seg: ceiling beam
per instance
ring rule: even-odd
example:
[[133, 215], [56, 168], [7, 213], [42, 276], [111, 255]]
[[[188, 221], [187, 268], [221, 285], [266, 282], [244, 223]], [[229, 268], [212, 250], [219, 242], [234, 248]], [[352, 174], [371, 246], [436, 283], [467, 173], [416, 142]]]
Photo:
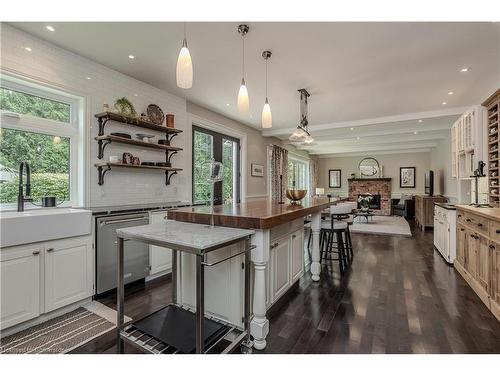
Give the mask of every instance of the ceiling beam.
[[322, 154], [317, 156], [321, 159], [332, 158], [354, 157], [357, 156], [363, 156], [386, 155], [396, 154], [419, 153], [427, 153], [431, 151], [431, 148], [420, 148], [422, 149], [400, 150], [381, 151], [361, 152], [351, 152], [340, 154]]
[[[338, 129], [350, 127], [355, 127], [382, 124], [387, 124], [408, 121], [413, 121], [421, 119], [426, 119], [449, 116], [460, 115], [466, 111], [469, 107], [455, 107], [431, 111], [411, 113], [389, 116], [367, 119], [341, 122], [315, 125], [309, 125], [309, 131], [313, 133], [324, 130]], [[263, 131], [262, 132], [262, 136], [272, 136], [289, 135], [294, 131], [296, 127], [290, 127], [288, 128], [281, 128]]]
[[321, 148], [316, 148], [308, 152], [311, 154], [319, 155], [322, 154], [337, 154], [349, 152], [377, 151], [390, 150], [400, 150], [422, 148], [432, 148], [437, 146], [439, 144], [436, 142], [421, 141], [423, 142], [403, 143], [396, 143], [392, 145], [384, 145], [382, 146], [378, 144], [372, 145], [360, 145], [360, 147], [355, 147], [337, 148], [334, 153], [331, 147]]

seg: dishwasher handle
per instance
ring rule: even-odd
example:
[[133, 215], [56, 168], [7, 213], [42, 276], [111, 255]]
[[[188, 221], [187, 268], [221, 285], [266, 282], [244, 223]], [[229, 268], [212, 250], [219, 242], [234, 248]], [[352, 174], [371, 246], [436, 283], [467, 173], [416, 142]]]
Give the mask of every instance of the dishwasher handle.
[[132, 222], [137, 221], [142, 221], [148, 218], [144, 216], [143, 217], [139, 217], [128, 219], [111, 220], [107, 221], [103, 221], [100, 223], [101, 227], [107, 225], [122, 223]]

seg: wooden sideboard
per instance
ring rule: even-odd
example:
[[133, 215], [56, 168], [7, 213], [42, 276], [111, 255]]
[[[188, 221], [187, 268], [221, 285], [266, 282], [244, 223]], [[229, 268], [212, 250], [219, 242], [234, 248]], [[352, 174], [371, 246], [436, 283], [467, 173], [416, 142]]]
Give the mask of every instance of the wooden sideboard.
[[477, 208], [459, 205], [457, 209], [457, 252], [454, 266], [499, 321], [500, 319], [500, 208]]
[[417, 226], [421, 228], [424, 232], [426, 227], [434, 227], [434, 203], [446, 203], [448, 198], [441, 196], [437, 196], [415, 195], [415, 221]]

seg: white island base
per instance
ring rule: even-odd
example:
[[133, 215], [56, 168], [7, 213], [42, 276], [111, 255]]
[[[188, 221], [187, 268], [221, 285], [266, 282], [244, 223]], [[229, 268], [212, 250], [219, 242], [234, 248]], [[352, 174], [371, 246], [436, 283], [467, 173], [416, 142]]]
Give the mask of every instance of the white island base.
[[[268, 229], [256, 229], [251, 241], [257, 247], [252, 250], [251, 260], [254, 269], [251, 273], [252, 287], [252, 306], [251, 333], [254, 339], [254, 349], [261, 350], [266, 347], [266, 337], [269, 331], [269, 322], [266, 316], [267, 310], [281, 298], [298, 280], [304, 274], [304, 219], [302, 218]], [[228, 261], [209, 268], [205, 271], [205, 313], [243, 328], [244, 277], [243, 256], [237, 256]], [[195, 307], [195, 256], [181, 252], [178, 256], [177, 299], [178, 303]], [[212, 263], [231, 255], [241, 252], [244, 248], [244, 241], [208, 254], [206, 262]], [[319, 262], [319, 248], [316, 248], [317, 257], [313, 256]], [[316, 219], [319, 226], [319, 213]]]

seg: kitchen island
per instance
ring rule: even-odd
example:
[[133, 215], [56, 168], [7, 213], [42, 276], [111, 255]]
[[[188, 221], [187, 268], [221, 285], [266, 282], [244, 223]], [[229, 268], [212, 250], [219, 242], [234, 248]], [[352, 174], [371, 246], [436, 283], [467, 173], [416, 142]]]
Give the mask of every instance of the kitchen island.
[[[208, 206], [200, 206], [171, 210], [168, 214], [169, 219], [200, 224], [208, 224], [213, 220], [213, 225], [244, 229], [253, 229], [255, 233], [251, 236], [251, 243], [255, 247], [250, 254], [253, 265], [253, 279], [252, 318], [249, 329], [254, 339], [254, 349], [263, 350], [266, 345], [266, 337], [269, 331], [269, 322], [266, 316], [267, 310], [273, 305], [293, 286], [297, 283], [304, 271], [304, 218], [311, 215], [312, 242], [311, 271], [313, 281], [320, 281], [320, 260], [319, 237], [321, 225], [321, 211], [345, 199], [313, 198], [304, 198], [300, 204], [279, 204], [275, 201], [264, 199], [237, 204], [216, 206], [212, 209]], [[234, 324], [241, 324], [242, 306], [241, 260], [235, 257], [233, 263], [207, 273], [207, 312], [221, 319], [229, 321]], [[188, 257], [181, 256], [177, 284], [177, 297], [179, 302], [190, 305], [194, 300], [193, 288], [190, 281], [195, 270], [194, 265]], [[239, 248], [228, 248], [225, 256], [238, 253]]]

